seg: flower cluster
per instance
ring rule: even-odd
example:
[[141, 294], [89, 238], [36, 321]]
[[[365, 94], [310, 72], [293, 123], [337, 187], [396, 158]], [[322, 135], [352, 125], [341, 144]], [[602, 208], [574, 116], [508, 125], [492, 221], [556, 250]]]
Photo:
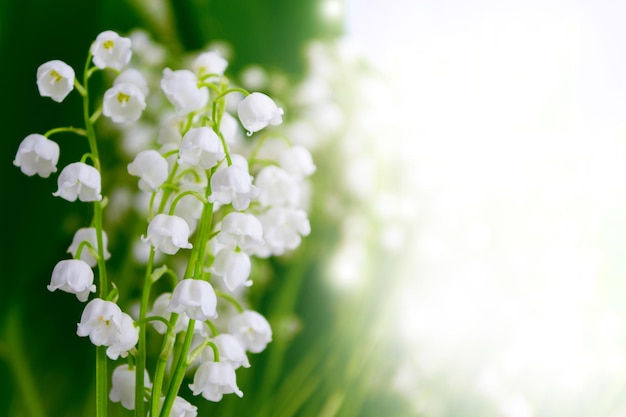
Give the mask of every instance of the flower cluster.
[[[56, 172], [61, 147], [49, 137], [58, 133], [73, 133], [85, 138], [89, 149], [80, 161], [67, 163], [58, 176], [55, 196], [71, 202], [88, 202], [94, 205], [92, 224], [77, 230], [68, 251], [73, 258], [62, 260], [54, 267], [48, 289], [69, 292], [86, 304], [77, 327], [77, 336], [86, 337], [112, 361], [128, 358], [127, 362], [115, 365], [110, 391], [102, 355], [97, 355], [98, 417], [104, 417], [103, 395], [142, 416], [146, 400], [150, 415], [196, 416], [198, 409], [178, 394], [187, 372], [193, 372], [193, 381], [188, 385], [194, 395], [200, 395], [210, 401], [220, 401], [225, 394], [243, 395], [236, 382], [236, 369], [250, 366], [247, 353], [261, 353], [272, 340], [272, 327], [263, 315], [246, 305], [245, 289], [252, 285], [252, 257], [281, 256], [297, 248], [311, 230], [307, 213], [307, 179], [316, 169], [309, 151], [270, 130], [282, 123], [284, 112], [269, 96], [237, 87], [224, 75], [229, 63], [216, 49], [195, 54], [189, 69], [162, 68], [155, 83], [153, 68], [161, 62], [146, 38], [123, 37], [112, 31], [104, 31], [92, 42], [85, 74], [80, 82], [71, 67], [58, 59], [45, 63], [37, 70], [37, 85], [41, 95], [61, 103], [74, 89], [84, 98], [84, 128], [64, 127], [26, 136], [18, 148], [14, 163], [25, 175], [47, 177]], [[150, 125], [150, 119], [159, 121], [140, 145], [124, 147], [133, 153], [132, 160], [124, 166], [129, 177], [135, 179], [137, 199], [145, 202], [134, 207], [147, 221], [138, 242], [148, 253], [141, 260], [146, 270], [138, 279], [143, 292], [134, 310], [127, 294], [119, 294], [117, 283], [134, 278], [125, 276], [110, 278], [108, 241], [103, 214], [106, 208], [115, 208], [115, 189], [103, 193], [96, 125], [102, 115], [124, 135]], [[110, 87], [103, 94], [97, 111], [90, 109], [90, 76], [101, 69], [114, 76]], [[146, 333], [154, 331], [163, 342], [154, 370], [147, 369]], [[157, 295], [151, 290], [155, 281], [170, 276], [172, 289]], [[257, 138], [255, 133], [266, 129], [268, 135]]]

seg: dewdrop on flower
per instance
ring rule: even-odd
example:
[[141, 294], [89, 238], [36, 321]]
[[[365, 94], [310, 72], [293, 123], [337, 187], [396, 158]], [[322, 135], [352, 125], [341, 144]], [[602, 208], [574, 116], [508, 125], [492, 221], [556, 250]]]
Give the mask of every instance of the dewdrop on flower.
[[[80, 228], [75, 233], [71, 245], [68, 247], [67, 252], [72, 254], [75, 258], [81, 242], [85, 241], [89, 243], [96, 253], [98, 252], [96, 229], [92, 227]], [[79, 259], [87, 263], [92, 268], [97, 265], [97, 262], [89, 249], [89, 245], [83, 245]], [[108, 251], [107, 247], [108, 245], [108, 237], [104, 229], [102, 232], [102, 237], [104, 257], [105, 261], [109, 259], [111, 255]]]
[[211, 168], [226, 156], [225, 155], [221, 141], [218, 135], [210, 127], [199, 127], [190, 129], [183, 137], [180, 145], [179, 158], [178, 160], [179, 164], [187, 164], [191, 166], [199, 166], [206, 170]]
[[[229, 362], [235, 370], [240, 367], [249, 368], [250, 364], [246, 354], [245, 348], [237, 338], [230, 334], [226, 333], [221, 333], [210, 340], [217, 346], [220, 357], [220, 362]], [[213, 348], [205, 348], [202, 353], [201, 357], [203, 362], [215, 362]]]
[[138, 120], [146, 106], [146, 102], [145, 95], [137, 85], [127, 82], [115, 84], [104, 93], [103, 102], [102, 113], [109, 118], [115, 123], [123, 123]]
[[253, 215], [245, 213], [231, 212], [224, 217], [221, 224], [221, 229], [217, 237], [218, 242], [228, 247], [238, 247], [242, 250], [247, 252], [256, 248], [264, 243], [263, 238], [263, 230], [261, 222]]
[[168, 99], [174, 106], [178, 115], [183, 116], [203, 108], [208, 102], [209, 95], [207, 87], [197, 87], [198, 80], [195, 74], [188, 70], [178, 70], [174, 71], [165, 67], [161, 81], [161, 88]]
[[110, 30], [100, 33], [92, 44], [90, 50], [93, 57], [93, 62], [95, 66], [101, 69], [108, 68], [119, 70], [129, 62], [132, 55], [131, 46], [131, 42], [129, 38], [121, 37], [115, 32]]
[[237, 108], [239, 118], [242, 124], [249, 134], [259, 131], [269, 125], [278, 125], [282, 123], [282, 116], [284, 113], [283, 109], [278, 107], [272, 99], [263, 93], [253, 92], [240, 101]]
[[30, 134], [24, 138], [20, 144], [14, 160], [13, 164], [18, 167], [25, 175], [32, 176], [36, 174], [44, 178], [48, 178], [50, 174], [57, 171], [56, 165], [58, 162], [60, 151], [59, 145], [53, 141], [40, 134]]
[[165, 182], [168, 176], [168, 164], [166, 159], [156, 150], [146, 150], [138, 153], [133, 162], [129, 163], [127, 167], [129, 174], [139, 177], [138, 187], [141, 191], [148, 192], [152, 192]]
[[37, 74], [37, 84], [39, 92], [42, 97], [48, 97], [57, 102], [62, 102], [67, 95], [74, 89], [75, 72], [71, 67], [62, 61], [58, 60], [53, 60], [45, 63], [38, 67]]
[[250, 310], [246, 310], [241, 313], [234, 316], [228, 321], [228, 332], [237, 338], [238, 341], [244, 346], [246, 350], [255, 353], [261, 353], [272, 340], [272, 330], [267, 320], [262, 315], [255, 311]]
[[177, 216], [162, 214], [157, 214], [149, 224], [148, 229], [147, 236], [141, 238], [144, 242], [148, 241], [158, 250], [166, 254], [172, 255], [178, 252], [179, 249], [192, 249], [192, 244], [188, 240], [190, 232], [189, 227], [185, 220]]
[[[111, 382], [112, 386], [109, 394], [109, 398], [112, 402], [117, 403], [119, 402], [127, 410], [135, 410], [135, 397], [134, 393], [135, 389], [136, 367], [131, 370], [128, 364], [124, 364], [116, 367], [113, 372], [111, 378]], [[147, 389], [152, 387], [149, 377], [148, 371], [144, 368], [144, 385]]]
[[227, 247], [220, 250], [215, 256], [215, 258], [209, 270], [213, 276], [222, 279], [225, 285], [231, 292], [237, 289], [241, 286], [250, 286], [253, 282], [248, 280], [251, 270], [251, 265], [250, 256], [242, 252], [238, 252], [231, 248]]
[[217, 303], [217, 298], [214, 290], [209, 282], [195, 279], [184, 279], [178, 283], [173, 292], [171, 299], [167, 308], [167, 312], [174, 312], [180, 314], [184, 313], [191, 319], [202, 321], [217, 318], [217, 313], [216, 309]]
[[234, 366], [227, 362], [205, 362], [195, 371], [193, 383], [188, 385], [194, 395], [202, 394], [205, 399], [215, 402], [219, 402], [225, 394], [235, 393], [239, 398], [243, 397], [243, 393], [238, 387], [236, 383], [236, 376]]
[[75, 294], [79, 301], [84, 302], [88, 299], [89, 293], [96, 292], [96, 287], [93, 283], [94, 279], [94, 274], [89, 264], [81, 260], [73, 259], [60, 261], [56, 264], [53, 270], [50, 284], [46, 287], [51, 292], [59, 289], [65, 292]]
[[52, 196], [58, 196], [68, 201], [73, 202], [77, 199], [84, 202], [100, 201], [102, 197], [100, 193], [101, 189], [101, 177], [99, 171], [95, 168], [82, 162], [76, 162], [68, 165], [63, 169], [58, 178], [58, 189]]

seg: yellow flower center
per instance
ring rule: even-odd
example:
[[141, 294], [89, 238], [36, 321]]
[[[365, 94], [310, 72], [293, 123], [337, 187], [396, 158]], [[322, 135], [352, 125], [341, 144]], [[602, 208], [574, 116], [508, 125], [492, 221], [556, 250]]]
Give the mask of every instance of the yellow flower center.
[[103, 47], [108, 50], [112, 49], [114, 46], [114, 41], [110, 40], [108, 40], [103, 42]]
[[121, 92], [118, 92], [117, 97], [118, 102], [123, 105], [127, 103], [129, 101], [130, 97], [130, 96]]
[[53, 79], [53, 82], [57, 82], [61, 81], [63, 77], [57, 72], [53, 69], [50, 71], [50, 75]]

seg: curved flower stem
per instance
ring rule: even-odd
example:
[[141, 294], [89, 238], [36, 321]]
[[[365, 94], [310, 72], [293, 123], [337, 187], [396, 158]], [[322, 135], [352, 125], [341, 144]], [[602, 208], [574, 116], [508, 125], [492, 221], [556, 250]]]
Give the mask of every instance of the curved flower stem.
[[187, 361], [187, 357], [193, 336], [195, 325], [195, 320], [191, 319], [190, 318], [183, 346], [179, 354], [178, 358], [175, 358], [176, 366], [161, 412], [160, 417], [169, 417], [173, 404], [183, 380], [188, 363]]
[[243, 313], [244, 310], [240, 303], [236, 300], [236, 298], [231, 295], [221, 291], [217, 290], [215, 290], [216, 295], [226, 300], [232, 304], [236, 309], [239, 313]]
[[192, 195], [198, 199], [198, 200], [204, 204], [208, 204], [206, 198], [196, 191], [192, 190], [187, 190], [178, 194], [173, 201], [170, 207], [169, 212], [170, 215], [173, 215], [175, 211], [176, 206], [180, 200], [184, 197], [188, 195]]
[[44, 135], [44, 136], [48, 138], [52, 135], [57, 133], [68, 132], [74, 133], [78, 135], [86, 137], [87, 133], [85, 129], [78, 128], [72, 127], [74, 126], [71, 126], [67, 127], [61, 127], [52, 129], [47, 131]]

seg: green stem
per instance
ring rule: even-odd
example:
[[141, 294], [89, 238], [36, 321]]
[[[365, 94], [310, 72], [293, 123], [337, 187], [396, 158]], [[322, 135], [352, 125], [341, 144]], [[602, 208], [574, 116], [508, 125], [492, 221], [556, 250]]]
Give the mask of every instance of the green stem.
[[239, 313], [243, 313], [244, 310], [240, 303], [236, 300], [236, 298], [231, 295], [218, 290], [215, 290], [216, 295], [226, 300], [232, 304], [236, 309]]
[[85, 129], [71, 127], [61, 127], [52, 129], [48, 131], [43, 135], [48, 138], [52, 135], [57, 133], [68, 132], [74, 133], [78, 135], [86, 137], [87, 133]]
[[172, 352], [175, 339], [174, 328], [179, 315], [175, 313], [172, 313], [168, 327], [168, 329], [163, 340], [162, 345], [161, 352], [157, 360], [154, 377], [152, 391], [152, 399], [150, 415], [153, 416], [158, 416], [158, 410], [167, 362]]
[[173, 404], [183, 380], [188, 363], [187, 362], [187, 357], [193, 336], [195, 324], [195, 320], [191, 319], [190, 318], [183, 346], [176, 360], [176, 368], [165, 399], [163, 405], [161, 412], [160, 417], [169, 417]]
[[155, 249], [151, 245], [144, 281], [144, 285], [140, 304], [139, 329], [138, 348], [136, 358], [135, 393], [135, 416], [144, 417], [144, 388], [145, 384], [144, 377], [146, 361], [146, 325], [145, 320], [147, 312], [152, 281], [152, 266], [154, 261]]

